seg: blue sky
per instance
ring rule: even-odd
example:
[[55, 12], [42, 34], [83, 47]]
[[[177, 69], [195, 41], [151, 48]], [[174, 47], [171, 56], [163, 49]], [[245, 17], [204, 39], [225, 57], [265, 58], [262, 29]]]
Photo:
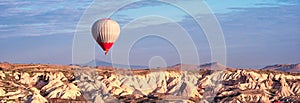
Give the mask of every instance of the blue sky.
[[[223, 2], [216, 0], [204, 0], [216, 16], [224, 34], [227, 50], [227, 65], [231, 67], [261, 68], [266, 65], [281, 63], [300, 63], [300, 58], [299, 54], [300, 48], [300, 34], [299, 30], [300, 26], [300, 0], [227, 0]], [[77, 24], [87, 8], [95, 2], [103, 2], [103, 5], [99, 6], [100, 12], [95, 11], [95, 13], [105, 14], [108, 9], [112, 6], [119, 3], [118, 1], [103, 1], [99, 0], [93, 1], [89, 0], [75, 1], [64, 1], [60, 0], [48, 1], [28, 1], [2, 0], [0, 3], [1, 14], [0, 15], [0, 61], [6, 61], [14, 63], [40, 63], [63, 64], [72, 64], [72, 43]], [[195, 27], [190, 16], [181, 10], [172, 6], [163, 3], [151, 1], [143, 1], [145, 2], [136, 3], [123, 8], [115, 14], [111, 16], [114, 20], [118, 21], [122, 27], [136, 18], [141, 16], [156, 15], [171, 19], [182, 26], [189, 34], [196, 45], [201, 63], [210, 62], [210, 48], [205, 35], [201, 29]], [[169, 42], [160, 38], [150, 37], [139, 41], [133, 47], [130, 56], [130, 63], [137, 65], [147, 65], [151, 57], [160, 56], [164, 58], [167, 65], [173, 65], [179, 63], [180, 59], [176, 50]], [[133, 30], [147, 31], [149, 27], [166, 27], [169, 22], [162, 20], [154, 20], [152, 21], [144, 21], [139, 24], [128, 26], [128, 31]], [[96, 57], [104, 57], [102, 58], [95, 58], [104, 61], [110, 62], [109, 58], [104, 56], [100, 48], [96, 47]], [[191, 0], [189, 1], [177, 1], [187, 6], [195, 1]], [[199, 11], [196, 19], [199, 19], [206, 14]], [[181, 35], [175, 33], [173, 35]]]

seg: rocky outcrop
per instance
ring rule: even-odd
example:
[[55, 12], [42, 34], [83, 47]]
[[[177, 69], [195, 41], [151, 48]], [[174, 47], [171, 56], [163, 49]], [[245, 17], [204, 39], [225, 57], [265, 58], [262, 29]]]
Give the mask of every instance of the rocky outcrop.
[[262, 70], [224, 69], [219, 69], [211, 70], [208, 68], [196, 71], [182, 70], [175, 68], [135, 70], [117, 69], [113, 69], [109, 67], [102, 68], [96, 67], [92, 68], [86, 67], [40, 65], [36, 66], [31, 64], [29, 66], [21, 65], [5, 64], [5, 68], [0, 63], [0, 67], [3, 68], [0, 72], [0, 98], [1, 102], [18, 101], [23, 101], [40, 103], [47, 102], [68, 102], [74, 100], [74, 101], [109, 102], [223, 102], [257, 102], [266, 103], [278, 101], [287, 102], [300, 102], [300, 73], [289, 73], [266, 70]]

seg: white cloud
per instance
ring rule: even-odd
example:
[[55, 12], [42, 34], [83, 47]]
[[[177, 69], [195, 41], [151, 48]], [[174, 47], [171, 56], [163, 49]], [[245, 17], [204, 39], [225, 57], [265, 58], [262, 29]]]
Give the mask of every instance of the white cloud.
[[0, 5], [16, 5], [27, 4], [31, 3], [28, 1], [22, 1], [8, 0], [1, 0], [0, 3]]
[[80, 15], [89, 4], [89, 1], [84, 2], [74, 1], [65, 1], [57, 0], [55, 1], [34, 1], [36, 2], [30, 1], [25, 2], [13, 1], [0, 1], [0, 7], [3, 11], [0, 15], [0, 32], [1, 30], [0, 37], [3, 38], [11, 37], [30, 36], [41, 36], [45, 35], [64, 34], [69, 34], [74, 32], [77, 23], [80, 17]]
[[76, 9], [83, 9], [89, 5], [90, 1], [83, 2], [75, 1], [65, 1], [59, 0], [53, 1], [36, 1], [18, 2], [19, 1], [0, 2], [0, 5], [4, 5], [3, 6], [1, 9], [3, 10], [0, 16], [15, 16], [19, 15], [26, 16], [33, 16], [42, 14], [60, 9], [65, 9], [69, 8]]
[[[25, 24], [7, 25], [0, 25], [0, 29], [1, 33], [0, 34], [0, 38], [16, 37], [23, 36], [42, 36], [46, 35], [63, 34], [69, 34], [74, 32], [74, 27], [65, 26], [64, 24], [60, 24], [52, 23], [54, 24], [44, 23], [37, 23], [33, 24]], [[70, 24], [65, 24], [68, 25], [72, 25]], [[60, 28], [63, 27], [65, 28]]]

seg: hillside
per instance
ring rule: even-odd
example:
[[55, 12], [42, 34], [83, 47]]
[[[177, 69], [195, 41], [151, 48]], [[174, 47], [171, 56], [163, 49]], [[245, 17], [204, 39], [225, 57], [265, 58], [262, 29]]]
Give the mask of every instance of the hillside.
[[135, 65], [130, 65], [118, 64], [114, 64], [107, 62], [99, 60], [94, 60], [88, 63], [82, 65], [86, 65], [91, 66], [94, 64], [98, 66], [113, 66], [118, 68], [122, 68], [129, 67], [135, 69], [144, 69], [149, 67], [145, 66]]
[[211, 70], [220, 70], [224, 69], [223, 70], [227, 68], [227, 67], [217, 62], [214, 62], [210, 63], [206, 63], [201, 65], [187, 64], [177, 64], [173, 66], [168, 67], [171, 68], [175, 68], [179, 69], [186, 70], [190, 71], [203, 69], [206, 70], [210, 69]]
[[140, 70], [114, 69], [110, 67], [89, 67], [69, 66], [55, 65], [33, 64], [18, 64], [0, 63], [0, 98], [1, 102], [18, 101], [23, 101], [36, 103], [51, 102], [71, 102], [69, 101], [86, 102], [90, 101], [99, 103], [114, 102], [180, 102], [197, 103], [201, 101], [215, 102], [219, 102], [223, 103], [228, 102], [261, 102], [265, 103], [278, 101], [289, 102], [300, 102], [300, 73], [291, 73], [267, 70], [256, 70], [230, 69], [213, 71], [208, 69], [200, 69], [197, 72], [177, 69], [173, 67], [163, 69], [148, 69]]
[[267, 66], [261, 69], [266, 70], [275, 70], [287, 72], [300, 72], [300, 64], [277, 64], [275, 65]]

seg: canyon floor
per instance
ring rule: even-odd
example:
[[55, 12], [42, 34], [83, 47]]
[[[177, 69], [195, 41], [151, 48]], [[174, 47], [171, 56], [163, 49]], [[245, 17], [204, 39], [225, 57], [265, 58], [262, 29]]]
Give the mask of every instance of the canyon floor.
[[[298, 72], [299, 64], [287, 65], [278, 65], [268, 66], [263, 69], [247, 69], [229, 68], [217, 63], [206, 64], [201, 66], [185, 65], [177, 65], [167, 68], [145, 69], [138, 69], [134, 70], [126, 69], [118, 69], [106, 66], [100, 66], [94, 67], [70, 65], [68, 66], [59, 65], [33, 64], [20, 64], [0, 63], [0, 102], [17, 102], [34, 103], [57, 102], [63, 103], [67, 102], [82, 103], [88, 102], [103, 103], [129, 103], [158, 102], [193, 103], [212, 102], [223, 103], [227, 102], [240, 103], [248, 103], [252, 102], [259, 103], [285, 102], [292, 103], [300, 103], [300, 73]], [[292, 70], [293, 72], [288, 71], [282, 72], [285, 70]]]

